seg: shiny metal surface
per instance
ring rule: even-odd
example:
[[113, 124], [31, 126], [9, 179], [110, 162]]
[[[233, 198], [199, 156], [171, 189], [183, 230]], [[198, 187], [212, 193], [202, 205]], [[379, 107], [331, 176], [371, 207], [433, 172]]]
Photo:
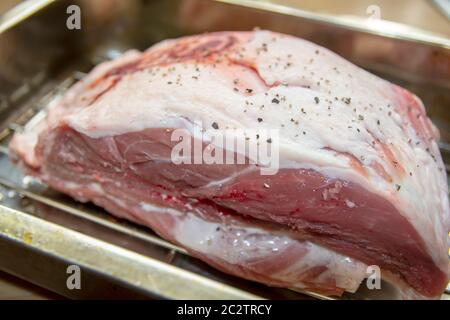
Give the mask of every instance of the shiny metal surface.
[[[34, 119], [43, 115], [48, 104], [98, 63], [130, 48], [144, 49], [162, 39], [200, 32], [220, 30], [248, 30], [257, 27], [288, 33], [309, 39], [330, 49], [359, 65], [415, 92], [423, 99], [434, 122], [439, 126], [443, 138], [441, 149], [448, 168], [450, 161], [450, 114], [447, 109], [450, 105], [450, 44], [449, 39], [409, 28], [327, 16], [256, 1], [154, 0], [143, 1], [95, 0], [63, 1], [39, 0], [25, 10], [18, 10], [7, 19], [0, 19], [0, 268], [18, 276], [69, 297], [80, 298], [105, 297], [156, 298], [268, 298], [307, 299], [307, 295], [282, 289], [270, 288], [226, 275], [189, 256], [185, 251], [161, 239], [149, 230], [114, 218], [95, 206], [80, 204], [37, 183], [22, 176], [19, 170], [12, 165], [7, 155], [7, 145], [12, 134]], [[65, 287], [66, 269], [69, 264], [80, 264], [88, 286], [78, 293]], [[82, 12], [82, 30], [67, 30], [66, 25], [66, 7], [71, 4], [79, 5]], [[387, 296], [362, 291], [354, 295], [347, 295], [343, 298], [382, 298]], [[315, 294], [314, 298], [325, 298]]]
[[433, 0], [434, 5], [435, 5], [442, 14], [443, 15], [449, 20], [450, 20], [450, 2], [446, 0]]
[[[76, 264], [82, 269], [97, 273], [106, 278], [120, 279], [130, 290], [134, 287], [133, 291], [138, 292], [149, 289], [155, 297], [185, 298], [206, 299], [257, 299], [257, 296], [195, 274], [143, 256], [139, 254], [62, 227], [27, 214], [3, 207], [0, 213], [0, 236], [5, 241], [30, 247], [35, 252], [39, 252], [43, 255], [51, 255], [56, 256], [61, 260], [69, 261], [77, 256]], [[105, 288], [94, 288], [90, 293], [97, 296], [102, 295]], [[61, 268], [59, 277], [64, 279], [65, 269]], [[80, 292], [85, 295], [82, 284]], [[195, 290], [191, 289], [194, 283], [196, 285]], [[109, 297], [115, 292], [106, 293]], [[62, 285], [67, 281], [61, 281]], [[14, 269], [9, 271], [14, 273]], [[1, 255], [5, 255], [4, 251]]]
[[397, 39], [402, 39], [450, 48], [450, 40], [440, 35], [410, 26], [395, 23], [384, 20], [360, 18], [348, 16], [334, 16], [327, 14], [302, 10], [280, 4], [262, 1], [248, 0], [219, 0], [219, 2], [233, 4], [237, 4], [248, 7], [302, 18], [317, 22], [322, 24], [326, 24], [346, 29], [350, 29], [387, 37], [391, 37]]
[[47, 5], [55, 0], [31, 0], [21, 2], [15, 6], [10, 10], [3, 15], [0, 19], [0, 33], [1, 33], [11, 28], [29, 17], [38, 11], [46, 7]]

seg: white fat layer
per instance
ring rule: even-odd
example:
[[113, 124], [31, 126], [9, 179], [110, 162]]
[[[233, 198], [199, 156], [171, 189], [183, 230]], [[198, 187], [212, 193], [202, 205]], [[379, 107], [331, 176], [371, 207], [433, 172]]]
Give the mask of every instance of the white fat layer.
[[[335, 279], [338, 287], [354, 292], [365, 277], [367, 265], [307, 241], [299, 241], [283, 235], [275, 235], [265, 230], [253, 227], [247, 227], [220, 224], [203, 220], [192, 214], [189, 214], [182, 219], [178, 219], [174, 233], [177, 241], [200, 253], [220, 259], [234, 265], [250, 265], [258, 261], [269, 259], [280, 252], [280, 259], [287, 259], [288, 250], [298, 246], [300, 250], [305, 250], [306, 254], [289, 264], [287, 268], [269, 276], [273, 278], [284, 281], [288, 281], [297, 278], [302, 274], [315, 267], [324, 267], [328, 269], [315, 279], [315, 283], [325, 283], [331, 279]], [[292, 287], [303, 288], [302, 282], [292, 283]], [[286, 252], [283, 258], [283, 251]]]

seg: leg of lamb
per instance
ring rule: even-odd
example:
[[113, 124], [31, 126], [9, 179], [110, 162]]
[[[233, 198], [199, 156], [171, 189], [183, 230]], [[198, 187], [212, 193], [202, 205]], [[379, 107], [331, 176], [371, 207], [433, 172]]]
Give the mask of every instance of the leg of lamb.
[[[82, 201], [91, 201], [117, 216], [149, 227], [165, 238], [185, 248], [195, 256], [226, 272], [273, 286], [310, 290], [331, 295], [355, 291], [367, 275], [367, 268], [373, 264], [380, 268], [382, 278], [392, 284], [401, 298], [437, 298], [443, 292], [448, 280], [448, 235], [450, 218], [446, 174], [436, 141], [439, 134], [427, 116], [420, 100], [408, 91], [368, 73], [326, 49], [301, 39], [267, 31], [221, 32], [164, 41], [143, 52], [130, 51], [113, 61], [103, 63], [70, 89], [59, 102], [49, 107], [47, 117], [37, 125], [15, 135], [10, 146], [13, 156], [27, 171], [52, 187]], [[272, 130], [277, 131], [278, 171], [274, 174], [261, 174], [261, 165], [254, 161], [237, 164], [175, 163], [172, 151], [179, 141], [172, 140], [175, 130], [180, 129], [193, 133], [199, 127], [202, 131], [231, 129]], [[250, 141], [261, 138], [256, 135], [245, 137]], [[201, 139], [193, 134], [192, 141]]]

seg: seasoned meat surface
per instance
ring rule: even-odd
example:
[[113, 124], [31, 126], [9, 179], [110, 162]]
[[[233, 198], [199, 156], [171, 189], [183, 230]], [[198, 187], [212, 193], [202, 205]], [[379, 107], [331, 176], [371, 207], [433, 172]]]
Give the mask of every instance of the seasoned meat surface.
[[[116, 60], [100, 64], [85, 78], [70, 89], [59, 102], [49, 107], [47, 117], [37, 125], [15, 135], [10, 147], [15, 159], [22, 164], [27, 173], [38, 177], [50, 186], [82, 201], [91, 201], [117, 216], [148, 226], [165, 238], [185, 248], [195, 256], [228, 273], [274, 286], [310, 290], [331, 295], [355, 291], [367, 275], [367, 266], [376, 265], [381, 269], [381, 276], [396, 287], [400, 298], [437, 298], [443, 292], [448, 280], [448, 253], [449, 209], [446, 175], [437, 144], [438, 132], [427, 116], [422, 102], [410, 92], [363, 70], [326, 49], [301, 39], [268, 31], [214, 33], [163, 41], [144, 52], [130, 51]], [[277, 142], [279, 167], [275, 174], [262, 174], [258, 163], [230, 164], [176, 164], [171, 153], [178, 142], [171, 139], [176, 129], [192, 132], [211, 130], [275, 130], [278, 134]], [[246, 137], [250, 141], [260, 139], [257, 135]], [[192, 141], [200, 138], [193, 133]]]

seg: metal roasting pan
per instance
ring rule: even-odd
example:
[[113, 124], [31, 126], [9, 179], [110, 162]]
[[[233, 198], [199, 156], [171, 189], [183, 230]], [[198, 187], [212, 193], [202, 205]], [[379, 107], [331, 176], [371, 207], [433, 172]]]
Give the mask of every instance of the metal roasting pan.
[[[129, 48], [143, 49], [160, 40], [190, 34], [220, 30], [250, 30], [256, 27], [287, 33], [306, 38], [331, 49], [351, 61], [418, 94], [426, 104], [430, 116], [440, 129], [442, 137], [441, 148], [448, 173], [450, 166], [450, 39], [402, 25], [379, 20], [331, 16], [303, 11], [262, 1], [154, 0], [81, 0], [77, 1], [31, 0], [24, 1], [0, 18], [0, 269], [69, 298], [125, 298], [144, 299], [148, 298], [203, 299], [329, 299], [316, 294], [269, 287], [224, 274], [189, 256], [186, 251], [165, 241], [147, 229], [115, 218], [93, 205], [78, 203], [66, 196], [51, 190], [22, 175], [9, 161], [7, 145], [13, 133], [45, 115], [45, 107], [98, 63], [115, 57]], [[387, 283], [384, 290], [361, 290], [354, 294], [345, 294], [341, 299], [374, 299], [391, 297]], [[81, 30], [70, 30], [66, 27], [67, 7], [74, 4], [81, 8]], [[81, 270], [81, 290], [66, 288], [68, 265], [78, 265]], [[442, 299], [450, 299], [450, 294], [443, 294]]]

